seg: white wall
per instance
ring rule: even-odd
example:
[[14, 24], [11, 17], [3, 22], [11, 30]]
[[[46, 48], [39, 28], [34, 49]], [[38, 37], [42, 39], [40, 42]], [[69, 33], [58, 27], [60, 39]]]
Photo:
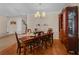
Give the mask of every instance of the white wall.
[[[16, 33], [21, 34], [25, 32], [25, 26], [22, 22], [22, 18], [26, 23], [27, 18], [26, 20], [26, 16], [16, 16], [12, 17], [9, 17], [9, 20], [7, 24], [7, 31], [10, 33], [18, 32]], [[16, 21], [16, 24], [13, 24], [13, 25], [9, 23], [12, 21]]]
[[0, 16], [0, 36], [2, 36], [6, 34], [7, 34], [7, 17], [5, 16]]
[[16, 30], [16, 24], [12, 24], [9, 22], [14, 21], [16, 21], [15, 17], [11, 17], [7, 18], [9, 19], [7, 23], [7, 32], [11, 33], [10, 34], [15, 32]]
[[[59, 39], [59, 25], [58, 16], [58, 12], [51, 12], [47, 13], [45, 18], [39, 18], [41, 19], [37, 18], [38, 19], [34, 18], [34, 15], [29, 15], [27, 16], [27, 20], [28, 28], [32, 29], [33, 31], [35, 27], [36, 28], [38, 23], [39, 25], [40, 23], [40, 27], [41, 29], [39, 30], [47, 31], [48, 28], [53, 28], [54, 35], [54, 39]], [[44, 26], [44, 24], [47, 24], [49, 26]]]

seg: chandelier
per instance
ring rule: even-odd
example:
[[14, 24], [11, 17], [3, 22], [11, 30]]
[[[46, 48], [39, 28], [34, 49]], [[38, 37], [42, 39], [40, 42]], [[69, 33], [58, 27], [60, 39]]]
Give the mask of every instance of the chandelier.
[[46, 13], [44, 12], [37, 11], [34, 15], [35, 18], [44, 18], [46, 15]]
[[43, 8], [43, 4], [42, 3], [38, 3], [37, 6], [38, 6], [37, 10], [38, 9], [34, 15], [35, 18], [42, 18], [46, 17], [46, 12], [44, 12]]

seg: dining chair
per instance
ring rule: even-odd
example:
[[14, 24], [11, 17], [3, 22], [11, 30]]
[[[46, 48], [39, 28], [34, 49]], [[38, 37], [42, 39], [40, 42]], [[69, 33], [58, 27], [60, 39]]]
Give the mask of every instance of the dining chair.
[[40, 36], [36, 36], [38, 37], [33, 38], [33, 48], [31, 49], [36, 50], [40, 47]]
[[50, 36], [49, 40], [50, 38], [50, 46], [52, 46], [53, 42], [53, 34], [52, 32], [49, 36]]
[[41, 42], [42, 48], [47, 48], [46, 37], [46, 35], [42, 35], [41, 38]]
[[53, 43], [53, 33], [49, 33], [48, 35], [47, 33], [47, 42], [51, 47]]
[[23, 48], [23, 44], [21, 40], [19, 40], [18, 35], [15, 31], [15, 33], [17, 44], [17, 53], [21, 54], [21, 49]]

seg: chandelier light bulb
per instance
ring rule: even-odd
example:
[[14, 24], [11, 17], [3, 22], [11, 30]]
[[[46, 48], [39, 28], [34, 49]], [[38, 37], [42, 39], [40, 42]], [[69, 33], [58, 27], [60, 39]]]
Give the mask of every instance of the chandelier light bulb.
[[34, 16], [35, 18], [39, 18], [47, 16], [46, 15], [46, 13], [45, 12], [41, 12], [37, 11]]
[[45, 17], [46, 15], [46, 13], [44, 12], [42, 12], [42, 17]]

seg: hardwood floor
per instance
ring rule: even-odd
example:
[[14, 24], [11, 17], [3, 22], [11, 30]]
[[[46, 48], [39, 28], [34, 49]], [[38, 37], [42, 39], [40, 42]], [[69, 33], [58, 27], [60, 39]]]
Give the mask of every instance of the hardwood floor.
[[[51, 47], [46, 48], [48, 49], [38, 49], [34, 50], [34, 53], [27, 52], [27, 55], [68, 55], [68, 54], [65, 47], [64, 46], [60, 41], [61, 40], [56, 40], [58, 39], [54, 40], [53, 46]], [[1, 55], [17, 55], [16, 50], [16, 44], [13, 44], [13, 45], [5, 49], [0, 52]]]
[[15, 35], [11, 35], [13, 34], [5, 36], [4, 37], [0, 37], [0, 51], [1, 51], [11, 46], [16, 43], [16, 39]]

